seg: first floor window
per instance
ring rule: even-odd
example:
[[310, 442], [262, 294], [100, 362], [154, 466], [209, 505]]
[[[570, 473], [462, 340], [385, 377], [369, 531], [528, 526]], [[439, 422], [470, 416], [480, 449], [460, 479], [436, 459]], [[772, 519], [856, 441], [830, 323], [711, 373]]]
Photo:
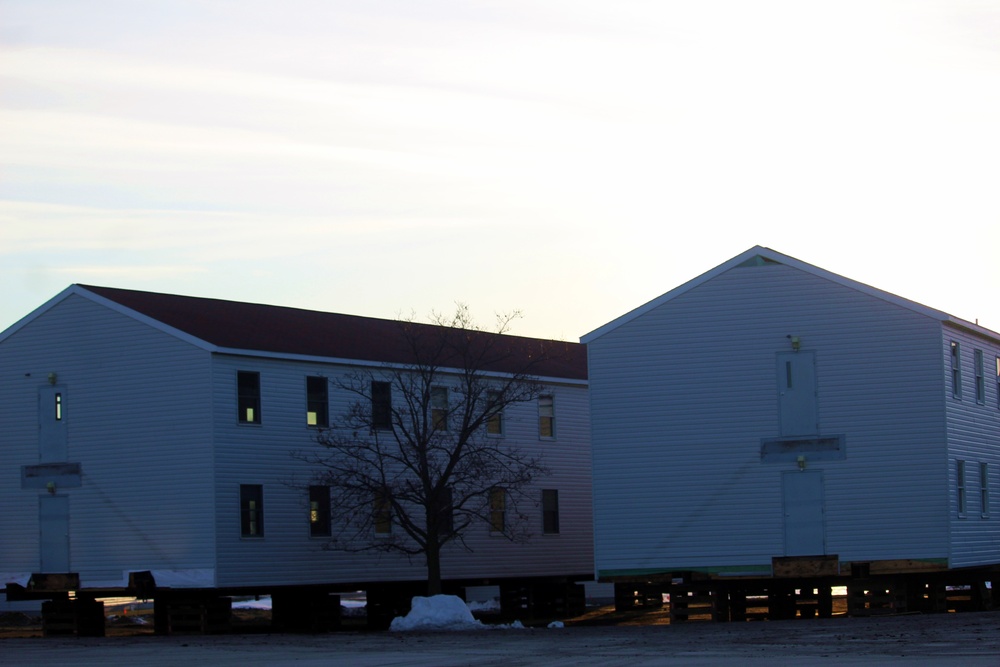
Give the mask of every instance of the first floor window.
[[246, 537], [263, 537], [263, 486], [256, 484], [240, 485], [240, 498], [241, 536]]
[[546, 489], [542, 491], [542, 502], [543, 534], [556, 534], [560, 533], [559, 518], [558, 490]]
[[551, 395], [539, 396], [538, 403], [539, 433], [539, 437], [544, 438], [555, 438], [554, 413], [554, 401]]
[[980, 463], [980, 502], [981, 516], [985, 518], [989, 516], [989, 472], [987, 463]]
[[260, 374], [256, 372], [238, 371], [237, 376], [238, 410], [238, 419], [239, 423], [256, 424], [261, 423], [261, 409]]
[[490, 507], [490, 531], [496, 533], [503, 533], [505, 529], [506, 499], [506, 493], [504, 489], [499, 487], [491, 488], [489, 501]]
[[324, 377], [306, 377], [306, 383], [307, 405], [307, 425], [322, 428], [329, 426], [328, 411], [328, 380]]
[[387, 492], [382, 491], [376, 494], [374, 505], [373, 523], [374, 527], [374, 531], [377, 536], [387, 536], [391, 534], [391, 504]]
[[453, 495], [452, 489], [449, 487], [443, 489], [439, 495], [437, 511], [438, 513], [438, 528], [441, 535], [447, 535], [453, 532], [454, 526], [454, 518]]
[[331, 508], [330, 497], [330, 486], [309, 486], [309, 514], [310, 536], [315, 537], [327, 537], [331, 535], [331, 529], [330, 512]]
[[966, 495], [966, 491], [965, 460], [958, 460], [956, 463], [956, 480], [958, 511], [958, 515], [963, 518], [966, 514], [966, 506], [967, 502]]

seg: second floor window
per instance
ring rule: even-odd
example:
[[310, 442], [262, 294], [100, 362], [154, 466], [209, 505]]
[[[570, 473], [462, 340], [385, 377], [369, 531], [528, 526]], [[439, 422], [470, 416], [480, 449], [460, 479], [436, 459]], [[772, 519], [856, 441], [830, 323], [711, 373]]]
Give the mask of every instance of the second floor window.
[[371, 428], [374, 430], [392, 430], [392, 423], [391, 383], [382, 381], [371, 381]]
[[974, 352], [975, 391], [976, 402], [979, 404], [985, 404], [985, 387], [984, 360], [983, 351], [977, 348]]
[[307, 425], [323, 428], [329, 426], [328, 409], [328, 382], [326, 378], [322, 377], [306, 377], [306, 383], [307, 405]]
[[238, 419], [239, 423], [256, 424], [261, 423], [261, 407], [260, 376], [259, 372], [237, 371]]
[[952, 394], [954, 398], [961, 399], [962, 395], [961, 384], [961, 368], [960, 364], [961, 360], [960, 345], [957, 341], [951, 341], [951, 368]]
[[538, 402], [539, 437], [544, 438], [555, 438], [554, 402], [552, 395], [544, 395], [539, 397]]
[[[487, 434], [493, 436], [499, 436], [503, 435], [503, 414], [501, 410], [497, 410], [488, 415], [486, 427]], [[498, 404], [500, 399], [500, 393], [496, 391], [490, 391], [487, 396], [488, 406]]]

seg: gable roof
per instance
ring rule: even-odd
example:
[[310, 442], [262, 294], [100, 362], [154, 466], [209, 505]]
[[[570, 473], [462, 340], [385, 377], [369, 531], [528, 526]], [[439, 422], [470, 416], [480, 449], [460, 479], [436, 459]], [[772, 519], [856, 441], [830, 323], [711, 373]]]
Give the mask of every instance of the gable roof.
[[[70, 294], [80, 295], [184, 339], [212, 352], [325, 360], [346, 360], [405, 365], [415, 363], [415, 358], [399, 321], [323, 312], [286, 307], [86, 285], [74, 285], [34, 313], [38, 313]], [[485, 364], [485, 370], [495, 372], [528, 372], [533, 376], [587, 380], [586, 348], [579, 344], [481, 332], [473, 332], [485, 341], [492, 337], [504, 342], [494, 360]], [[442, 326], [407, 322], [420, 335], [440, 333]]]
[[992, 339], [1000, 339], [1000, 334], [980, 326], [893, 294], [841, 276], [762, 246], [755, 246], [741, 254], [606, 324], [582, 337], [581, 342], [586, 344], [635, 319], [649, 311], [699, 286], [723, 273], [739, 266], [770, 263], [783, 264], [847, 287], [949, 324], [974, 332]]

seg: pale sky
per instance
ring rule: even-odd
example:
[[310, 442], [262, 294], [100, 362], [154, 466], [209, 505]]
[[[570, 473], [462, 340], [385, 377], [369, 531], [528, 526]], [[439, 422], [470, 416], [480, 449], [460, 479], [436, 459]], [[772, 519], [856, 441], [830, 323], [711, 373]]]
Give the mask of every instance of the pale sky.
[[496, 311], [523, 310], [514, 334], [573, 340], [757, 244], [1000, 331], [1000, 0], [733, 0], [492, 0], [281, 0], [0, 0], [0, 331], [74, 282], [266, 303], [386, 318], [453, 311], [455, 301], [466, 302], [485, 325]]

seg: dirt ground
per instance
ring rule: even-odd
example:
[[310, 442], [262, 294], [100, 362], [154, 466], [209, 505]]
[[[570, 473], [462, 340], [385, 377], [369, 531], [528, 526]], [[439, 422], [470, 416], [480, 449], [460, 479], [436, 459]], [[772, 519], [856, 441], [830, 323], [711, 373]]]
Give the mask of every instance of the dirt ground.
[[192, 664], [240, 667], [294, 664], [300, 667], [318, 665], [446, 667], [467, 665], [509, 667], [516, 665], [600, 665], [628, 663], [629, 667], [661, 664], [699, 666], [737, 662], [742, 665], [960, 665], [969, 667], [1000, 665], [1000, 611], [943, 614], [726, 623], [694, 622], [672, 626], [663, 623], [664, 612], [618, 614], [605, 607], [568, 622], [561, 628], [490, 629], [407, 633], [347, 631], [322, 634], [273, 634], [266, 632], [266, 618], [258, 612], [240, 613], [236, 625], [242, 632], [210, 636], [155, 636], [146, 625], [112, 620], [106, 638], [41, 638], [40, 627], [7, 625], [0, 629], [0, 662], [6, 665], [54, 665], [139, 664], [145, 666]]

